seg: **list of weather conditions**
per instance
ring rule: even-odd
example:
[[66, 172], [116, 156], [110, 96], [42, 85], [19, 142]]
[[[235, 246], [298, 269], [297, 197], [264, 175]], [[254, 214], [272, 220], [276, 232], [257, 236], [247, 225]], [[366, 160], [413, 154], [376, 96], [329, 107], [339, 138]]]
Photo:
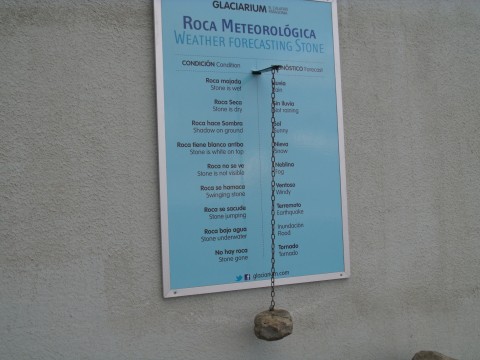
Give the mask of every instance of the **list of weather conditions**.
[[[164, 272], [167, 276], [165, 296], [173, 296], [263, 286], [271, 276], [271, 243], [272, 91], [274, 95], [275, 234], [276, 278], [308, 281], [318, 274], [343, 274], [345, 270], [344, 220], [342, 214], [341, 166], [338, 119], [332, 2], [271, 1], [255, 4], [233, 2], [193, 0], [189, 1], [157, 0], [156, 26], [161, 28], [161, 36], [157, 35], [156, 44], [161, 50], [161, 67], [157, 61], [163, 108], [159, 110], [159, 132], [162, 244]], [[251, 71], [269, 67], [274, 64], [282, 66], [273, 79], [269, 71], [256, 75]]]

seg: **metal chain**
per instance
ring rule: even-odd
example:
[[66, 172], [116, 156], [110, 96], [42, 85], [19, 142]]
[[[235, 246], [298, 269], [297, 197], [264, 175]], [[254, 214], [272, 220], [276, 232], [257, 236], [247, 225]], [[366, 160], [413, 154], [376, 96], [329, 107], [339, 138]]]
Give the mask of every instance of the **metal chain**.
[[271, 73], [271, 84], [272, 88], [271, 97], [272, 100], [271, 105], [271, 302], [269, 310], [273, 312], [275, 305], [275, 185], [276, 187], [275, 178], [275, 132], [275, 126], [276, 122], [275, 115], [276, 110], [275, 93], [275, 72], [278, 71], [277, 68], [272, 68]]

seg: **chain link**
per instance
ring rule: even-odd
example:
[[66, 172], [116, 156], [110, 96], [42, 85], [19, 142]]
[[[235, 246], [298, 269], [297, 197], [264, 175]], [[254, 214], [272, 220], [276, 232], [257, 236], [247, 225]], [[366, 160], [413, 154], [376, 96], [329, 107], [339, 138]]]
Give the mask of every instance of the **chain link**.
[[275, 305], [275, 186], [276, 188], [275, 177], [276, 172], [275, 165], [275, 129], [276, 121], [275, 116], [276, 110], [275, 91], [276, 93], [275, 84], [275, 72], [278, 71], [276, 68], [272, 68], [271, 73], [271, 89], [272, 87], [271, 98], [272, 102], [271, 103], [271, 302], [269, 310], [273, 312]]

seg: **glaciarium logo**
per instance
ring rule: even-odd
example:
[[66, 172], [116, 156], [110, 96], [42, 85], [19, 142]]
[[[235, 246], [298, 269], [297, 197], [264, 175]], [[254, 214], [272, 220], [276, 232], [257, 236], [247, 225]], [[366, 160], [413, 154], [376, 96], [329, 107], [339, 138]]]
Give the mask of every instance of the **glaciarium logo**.
[[231, 1], [213, 1], [212, 4], [213, 7], [218, 9], [235, 10], [241, 11], [258, 12], [266, 13], [268, 8], [264, 5], [244, 3], [235, 2]]

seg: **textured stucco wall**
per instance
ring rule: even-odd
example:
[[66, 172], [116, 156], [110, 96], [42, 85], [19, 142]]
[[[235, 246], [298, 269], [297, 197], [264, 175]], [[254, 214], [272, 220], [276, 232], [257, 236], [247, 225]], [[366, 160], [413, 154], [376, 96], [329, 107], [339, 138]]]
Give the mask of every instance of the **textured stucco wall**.
[[337, 359], [384, 360], [410, 359], [419, 349], [434, 349], [464, 360], [480, 358], [480, 2], [475, 0], [339, 0], [339, 13], [350, 228], [352, 277], [346, 280], [281, 287], [278, 292], [278, 304], [293, 312], [295, 327], [293, 335], [277, 343], [258, 342], [252, 331], [253, 316], [268, 305], [268, 288], [166, 300], [161, 297], [161, 276], [154, 66], [153, 9], [150, 0], [99, 1], [2, 0], [0, 8], [0, 359]]

